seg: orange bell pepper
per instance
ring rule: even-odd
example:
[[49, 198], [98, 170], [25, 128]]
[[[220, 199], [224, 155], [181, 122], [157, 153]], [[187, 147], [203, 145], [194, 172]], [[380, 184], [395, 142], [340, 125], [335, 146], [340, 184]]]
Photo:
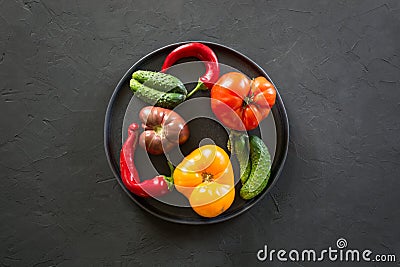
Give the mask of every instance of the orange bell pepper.
[[195, 150], [185, 157], [183, 161], [178, 165], [173, 173], [175, 188], [189, 200], [191, 206], [195, 212], [204, 217], [214, 217], [219, 215], [229, 208], [233, 202], [235, 196], [234, 183], [234, 175], [231, 163], [228, 155], [223, 149], [215, 145], [205, 145]]

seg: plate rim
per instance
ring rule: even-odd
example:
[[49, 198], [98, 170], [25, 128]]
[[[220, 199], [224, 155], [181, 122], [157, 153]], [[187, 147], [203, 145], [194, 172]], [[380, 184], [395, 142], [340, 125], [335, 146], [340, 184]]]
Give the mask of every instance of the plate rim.
[[[156, 217], [170, 222], [189, 225], [198, 225], [220, 223], [239, 216], [248, 210], [264, 198], [275, 185], [282, 171], [285, 164], [288, 152], [289, 138], [289, 123], [286, 109], [281, 96], [277, 88], [272, 80], [263, 68], [247, 56], [228, 46], [213, 42], [197, 40], [185, 41], [168, 44], [150, 52], [135, 62], [124, 74], [117, 84], [109, 100], [105, 114], [104, 129], [104, 137], [103, 144], [108, 164], [116, 180], [131, 200], [142, 209]], [[274, 86], [276, 88], [277, 98], [281, 107], [281, 118], [284, 128], [284, 135], [286, 135], [286, 141], [283, 145], [284, 152], [276, 172], [275, 178], [265, 191], [255, 199], [248, 205], [236, 212], [228, 216], [222, 217], [215, 217], [208, 220], [200, 221], [182, 220], [164, 216], [150, 209], [135, 199], [123, 184], [119, 172], [115, 169], [111, 159], [110, 146], [109, 135], [111, 125], [110, 120], [113, 104], [118, 93], [121, 89], [126, 80], [134, 68], [141, 64], [153, 55], [163, 50], [188, 43], [195, 42], [221, 47], [230, 51], [238, 55], [249, 62], [257, 68]]]

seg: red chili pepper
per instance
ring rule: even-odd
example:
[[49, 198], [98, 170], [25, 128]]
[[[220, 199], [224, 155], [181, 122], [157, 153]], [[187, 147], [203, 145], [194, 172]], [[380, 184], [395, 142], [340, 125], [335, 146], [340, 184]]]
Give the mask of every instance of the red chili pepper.
[[212, 87], [218, 79], [220, 71], [219, 68], [218, 60], [214, 52], [207, 46], [203, 44], [195, 42], [182, 45], [173, 50], [166, 58], [163, 64], [162, 68], [162, 72], [163, 72], [170, 67], [180, 59], [190, 57], [194, 57], [199, 59], [204, 62], [206, 70], [202, 77], [200, 77], [197, 86], [189, 93], [187, 97], [189, 97], [197, 91], [211, 89]]
[[[168, 177], [163, 175], [160, 175], [148, 180], [141, 182], [139, 177], [138, 172], [134, 163], [134, 155], [138, 141], [138, 136], [139, 124], [134, 123], [129, 126], [128, 131], [128, 138], [124, 143], [121, 150], [120, 155], [120, 168], [122, 181], [129, 191], [136, 195], [143, 197], [158, 197], [170, 192], [171, 188], [173, 184], [172, 177]], [[172, 165], [168, 162], [171, 169], [171, 174], [172, 176], [173, 169]]]

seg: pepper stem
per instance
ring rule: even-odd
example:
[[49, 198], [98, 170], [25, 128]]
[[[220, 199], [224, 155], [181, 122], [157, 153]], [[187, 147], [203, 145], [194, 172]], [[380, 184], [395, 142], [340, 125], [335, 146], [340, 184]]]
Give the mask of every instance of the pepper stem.
[[175, 168], [171, 162], [169, 161], [167, 161], [167, 163], [170, 169], [171, 175], [172, 178], [173, 174]]
[[165, 175], [163, 176], [168, 186], [168, 188], [171, 192], [173, 189], [174, 184], [173, 173], [175, 168], [174, 167], [170, 161], [167, 161], [167, 163], [170, 169], [171, 174], [169, 175], [171, 176], [165, 176]]
[[199, 90], [208, 90], [208, 88], [203, 82], [199, 81], [198, 82], [198, 83], [194, 89], [190, 92], [188, 93], [187, 98], [191, 97], [191, 96]]

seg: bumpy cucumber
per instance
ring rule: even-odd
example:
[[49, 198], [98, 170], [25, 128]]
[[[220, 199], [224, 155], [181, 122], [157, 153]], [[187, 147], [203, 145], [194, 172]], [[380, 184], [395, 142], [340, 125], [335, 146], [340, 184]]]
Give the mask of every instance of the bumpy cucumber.
[[159, 72], [148, 71], [142, 70], [138, 70], [132, 74], [132, 78], [145, 85], [158, 91], [176, 93], [187, 95], [187, 91], [185, 87], [181, 81], [177, 78], [171, 75]]
[[251, 170], [251, 161], [249, 155], [249, 139], [247, 134], [245, 134], [232, 130], [231, 131], [229, 138], [229, 143], [230, 149], [232, 154], [236, 155], [236, 157], [239, 163], [240, 174], [240, 178], [243, 185], [247, 180], [250, 174]]
[[184, 101], [187, 95], [182, 94], [161, 92], [142, 84], [134, 79], [130, 79], [130, 88], [134, 93], [136, 97], [149, 104], [165, 108], [172, 109], [176, 106]]
[[[242, 184], [245, 184], [248, 179], [251, 172], [251, 160], [252, 159], [248, 158], [246, 163], [246, 160], [239, 161], [239, 163], [239, 165], [241, 161], [242, 163], [241, 165], [245, 167], [244, 168], [243, 170], [241, 166], [240, 169], [240, 178], [242, 182]], [[239, 156], [238, 159], [239, 160]]]
[[271, 166], [271, 158], [268, 149], [264, 143], [259, 137], [255, 136], [250, 136], [250, 151], [251, 167], [251, 171], [249, 177], [246, 182], [242, 187], [240, 191], [240, 196], [244, 199], [249, 199], [253, 198], [263, 191], [267, 184], [269, 179]]

